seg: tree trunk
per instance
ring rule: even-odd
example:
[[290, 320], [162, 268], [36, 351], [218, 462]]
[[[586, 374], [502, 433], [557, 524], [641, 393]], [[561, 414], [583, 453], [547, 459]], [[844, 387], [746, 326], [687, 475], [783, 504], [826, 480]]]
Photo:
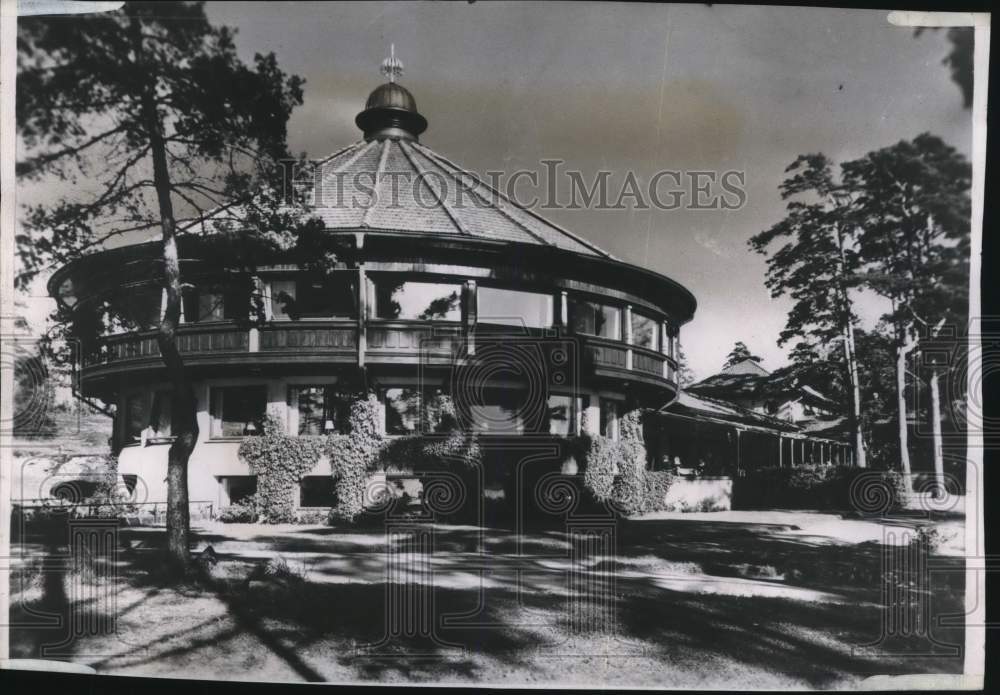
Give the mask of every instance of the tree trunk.
[[853, 434], [856, 465], [861, 468], [867, 467], [867, 460], [862, 429], [859, 378], [857, 363], [855, 335], [853, 325], [853, 314], [850, 297], [844, 279], [847, 264], [845, 246], [845, 237], [842, 229], [838, 224], [835, 237], [839, 256], [837, 289], [841, 306], [842, 331], [849, 383], [851, 403], [850, 424]]
[[929, 382], [932, 414], [933, 459], [934, 463], [935, 481], [934, 496], [939, 499], [944, 496], [945, 488], [943, 458], [943, 449], [941, 427], [940, 396], [939, 389], [939, 375], [936, 368], [932, 370]]
[[867, 461], [862, 429], [859, 379], [853, 326], [848, 320], [844, 332], [844, 349], [847, 366], [851, 398], [851, 408], [850, 423], [853, 434], [856, 465], [861, 468], [867, 467]]
[[916, 346], [916, 341], [911, 337], [904, 337], [909, 335], [909, 330], [900, 329], [900, 343], [897, 348], [896, 371], [897, 403], [900, 456], [900, 466], [904, 481], [905, 488], [907, 493], [912, 493], [911, 466], [908, 445], [908, 429], [906, 399], [905, 395], [906, 381], [906, 360], [908, 355]]
[[[190, 519], [187, 474], [189, 458], [196, 444], [199, 431], [197, 420], [197, 401], [176, 341], [176, 335], [180, 320], [182, 291], [179, 256], [176, 237], [176, 225], [171, 196], [171, 184], [162, 122], [158, 113], [155, 95], [155, 76], [151, 75], [142, 95], [142, 117], [149, 141], [153, 168], [153, 181], [158, 204], [162, 239], [163, 285], [166, 295], [165, 311], [157, 332], [157, 343], [173, 389], [173, 440], [168, 453], [168, 482], [166, 519], [168, 560], [176, 571], [185, 569], [189, 561], [189, 539]], [[141, 22], [133, 16], [131, 24], [133, 41], [141, 62], [142, 50]]]

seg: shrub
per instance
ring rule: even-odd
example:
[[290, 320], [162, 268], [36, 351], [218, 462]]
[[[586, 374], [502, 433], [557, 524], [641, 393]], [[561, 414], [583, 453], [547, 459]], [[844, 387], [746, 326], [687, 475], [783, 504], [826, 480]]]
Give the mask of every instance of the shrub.
[[219, 513], [218, 520], [224, 523], [252, 523], [257, 521], [257, 512], [254, 505], [251, 501], [250, 503], [241, 503], [235, 504], [222, 508]]
[[612, 501], [619, 512], [626, 515], [636, 514], [644, 512], [647, 495], [645, 461], [644, 455], [638, 456], [638, 449], [645, 449], [630, 442], [620, 442], [621, 446], [617, 447], [619, 454], [619, 474], [615, 477], [612, 493]]
[[330, 518], [330, 512], [326, 510], [304, 510], [297, 513], [296, 523], [306, 525], [325, 524], [329, 522]]
[[[597, 502], [611, 502], [618, 513], [627, 515], [644, 512], [655, 493], [648, 489], [646, 466], [646, 451], [643, 439], [641, 411], [634, 409], [622, 416], [619, 426], [620, 437], [616, 442], [606, 437], [588, 436], [581, 437], [577, 447], [580, 460], [583, 466], [583, 483], [588, 493]], [[660, 485], [659, 479], [655, 484]]]
[[615, 476], [616, 443], [605, 437], [597, 436], [591, 437], [581, 437], [579, 460], [582, 461], [584, 486], [598, 502], [604, 502], [610, 499], [612, 495]]
[[673, 482], [674, 477], [672, 471], [647, 471], [645, 475], [645, 483], [646, 481], [643, 509], [644, 512], [662, 511], [666, 509], [667, 505], [665, 500], [667, 493]]
[[750, 471], [746, 477], [734, 481], [733, 508], [758, 508], [762, 507], [792, 509], [851, 510], [867, 513], [887, 512], [901, 508], [906, 497], [902, 477], [897, 471], [878, 471], [845, 466], [803, 466], [792, 468], [769, 467]]

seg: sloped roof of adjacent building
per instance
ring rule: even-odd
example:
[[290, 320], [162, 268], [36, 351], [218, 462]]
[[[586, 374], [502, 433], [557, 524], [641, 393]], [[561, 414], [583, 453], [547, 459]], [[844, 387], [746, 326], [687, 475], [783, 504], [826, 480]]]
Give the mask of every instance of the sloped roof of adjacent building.
[[714, 420], [728, 423], [784, 432], [799, 432], [800, 428], [793, 423], [760, 413], [726, 401], [682, 391], [675, 402], [666, 408], [663, 413], [697, 418], [704, 420]]
[[792, 394], [810, 401], [835, 407], [836, 402], [813, 387], [803, 383], [794, 375], [783, 369], [770, 373], [755, 362], [748, 359], [687, 387], [687, 389], [702, 396], [711, 396], [725, 398], [756, 398], [760, 399]]

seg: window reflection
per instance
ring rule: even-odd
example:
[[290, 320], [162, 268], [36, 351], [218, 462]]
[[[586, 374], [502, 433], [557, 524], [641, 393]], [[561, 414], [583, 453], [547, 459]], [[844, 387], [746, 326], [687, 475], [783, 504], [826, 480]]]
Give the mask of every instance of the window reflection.
[[549, 396], [548, 401], [548, 432], [551, 434], [567, 436], [574, 432], [573, 417], [573, 397], [566, 395], [558, 395], [554, 394]]
[[637, 346], [653, 350], [658, 350], [659, 323], [653, 319], [633, 311], [631, 317], [632, 343]]
[[167, 437], [171, 436], [172, 430], [172, 417], [173, 413], [172, 394], [170, 391], [161, 391], [154, 391], [149, 421], [149, 424], [152, 429], [154, 435], [158, 437]]
[[125, 436], [125, 442], [131, 442], [139, 439], [142, 431], [146, 426], [146, 394], [136, 394], [128, 397], [126, 401]]
[[182, 296], [182, 309], [184, 322], [191, 323], [230, 320], [246, 320], [249, 314], [250, 295], [248, 282], [236, 280], [228, 283], [209, 283], [186, 289]]
[[526, 426], [523, 415], [528, 394], [522, 391], [510, 389], [489, 388], [479, 391], [479, 400], [466, 406], [462, 415], [469, 418], [468, 428], [479, 432], [493, 434], [522, 434]]
[[298, 434], [304, 436], [330, 434], [345, 434], [349, 432], [349, 424], [351, 401], [349, 395], [339, 392], [332, 386], [307, 386], [295, 388], [293, 396], [297, 404], [298, 424]]
[[356, 286], [353, 278], [343, 277], [323, 278], [305, 277], [276, 279], [269, 282], [270, 290], [271, 315], [274, 320], [297, 320], [301, 318], [353, 318], [356, 314]]
[[387, 319], [460, 321], [461, 317], [461, 284], [432, 283], [409, 281], [394, 281], [380, 278], [375, 280], [375, 313], [378, 318]]
[[600, 435], [613, 439], [618, 439], [619, 413], [618, 402], [602, 398], [599, 403], [600, 411], [600, 427], [599, 431]]
[[257, 435], [262, 433], [267, 401], [266, 386], [239, 386], [231, 387], [213, 388], [211, 392], [212, 436], [239, 437], [247, 435]]
[[617, 340], [621, 340], [621, 312], [619, 308], [585, 300], [570, 298], [570, 319], [572, 327], [575, 332]]
[[547, 294], [487, 287], [479, 287], [477, 291], [477, 321], [485, 323], [520, 326], [531, 328], [547, 328], [553, 325], [553, 297]]
[[398, 435], [414, 433], [418, 430], [421, 406], [419, 389], [401, 387], [399, 388], [389, 388], [384, 391], [385, 417], [385, 430], [387, 434]]
[[135, 394], [128, 396], [125, 403], [124, 438], [125, 443], [131, 443], [142, 440], [144, 436], [150, 438], [161, 438], [170, 437], [172, 433], [172, 392], [164, 390], [158, 390], [151, 394], [147, 393]]
[[122, 330], [127, 331], [150, 330], [156, 327], [160, 319], [162, 290], [158, 287], [146, 286], [144, 287], [125, 287], [110, 301], [109, 316], [111, 326], [114, 331]]

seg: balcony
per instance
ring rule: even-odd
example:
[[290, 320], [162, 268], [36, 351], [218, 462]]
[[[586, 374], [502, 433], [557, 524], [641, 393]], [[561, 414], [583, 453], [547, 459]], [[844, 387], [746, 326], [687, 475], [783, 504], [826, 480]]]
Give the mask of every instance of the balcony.
[[[593, 376], [640, 382], [659, 387], [674, 387], [676, 382], [676, 363], [666, 355], [618, 341], [591, 336], [547, 337], [536, 331], [537, 335], [510, 335], [510, 327], [483, 326], [467, 329], [459, 322], [431, 322], [369, 319], [363, 326], [365, 340], [359, 341], [359, 326], [357, 320], [313, 320], [293, 322], [274, 322], [259, 328], [241, 328], [230, 322], [189, 324], [181, 326], [178, 333], [178, 345], [187, 365], [203, 367], [250, 365], [342, 364], [401, 365], [429, 364], [447, 366], [468, 347], [470, 354], [489, 352], [510, 356], [509, 342], [540, 341], [542, 348], [539, 358], [557, 365], [577, 363], [581, 378], [588, 379]], [[106, 338], [98, 350], [83, 360], [82, 378], [85, 382], [118, 373], [160, 369], [162, 364], [154, 331], [116, 335]]]

